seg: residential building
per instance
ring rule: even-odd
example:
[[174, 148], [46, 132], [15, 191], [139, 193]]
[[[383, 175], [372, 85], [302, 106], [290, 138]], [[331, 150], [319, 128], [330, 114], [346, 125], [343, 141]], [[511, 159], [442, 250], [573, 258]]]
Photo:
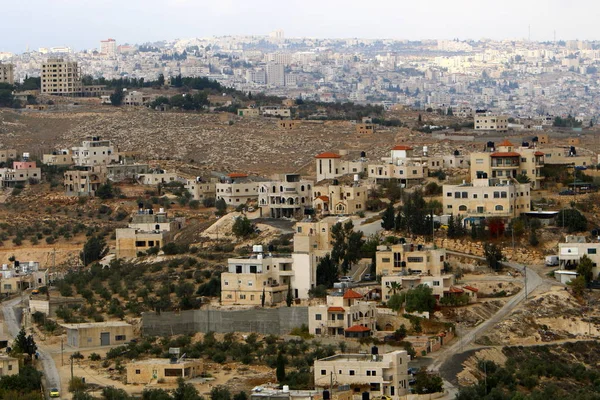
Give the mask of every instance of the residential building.
[[474, 127], [476, 131], [485, 131], [508, 132], [508, 117], [504, 115], [483, 114], [475, 113], [474, 118]]
[[392, 179], [396, 179], [402, 184], [408, 184], [422, 181], [428, 174], [428, 167], [427, 160], [421, 157], [414, 157], [414, 148], [404, 145], [397, 145], [391, 149], [389, 158], [382, 158], [382, 163], [368, 165], [368, 174], [369, 178], [375, 178], [377, 182], [381, 183]]
[[366, 301], [362, 295], [349, 288], [346, 292], [338, 292], [328, 295], [326, 301], [325, 305], [309, 306], [309, 330], [310, 334], [322, 336], [357, 338], [370, 336], [376, 331], [377, 313], [376, 302], [372, 301]]
[[0, 168], [0, 183], [2, 187], [14, 187], [17, 185], [24, 185], [30, 182], [39, 182], [41, 179], [41, 168], [38, 168], [35, 161], [14, 161], [12, 167], [13, 168]]
[[13, 85], [14, 83], [14, 68], [13, 64], [10, 64], [0, 63], [0, 83], [8, 83], [9, 85]]
[[151, 248], [160, 248], [173, 240], [176, 233], [182, 228], [185, 223], [185, 218], [170, 218], [165, 210], [161, 208], [156, 213], [151, 209], [144, 209], [140, 208], [132, 217], [132, 219], [127, 228], [116, 229], [116, 258], [132, 258], [137, 256], [139, 252], [145, 252]]
[[444, 213], [467, 218], [469, 222], [473, 223], [481, 219], [492, 217], [497, 217], [507, 220], [518, 217], [522, 214], [530, 211], [531, 187], [529, 183], [521, 184], [508, 180], [481, 178], [474, 180], [470, 183], [465, 183], [457, 185], [443, 185], [443, 207]]
[[0, 149], [0, 166], [6, 166], [11, 160], [15, 160], [17, 157], [17, 153], [15, 149]]
[[272, 218], [287, 218], [302, 217], [306, 208], [311, 208], [312, 191], [313, 181], [302, 179], [299, 174], [281, 174], [273, 177], [273, 181], [259, 183], [258, 204], [261, 210], [261, 215]]
[[192, 194], [192, 199], [201, 201], [207, 198], [216, 198], [216, 181], [212, 180], [208, 182], [199, 177], [195, 178], [197, 179], [191, 180], [187, 180], [184, 187]]
[[270, 253], [263, 253], [261, 245], [253, 247], [254, 253], [248, 258], [233, 258], [228, 260], [228, 272], [221, 273], [221, 304], [226, 305], [261, 305], [265, 295], [264, 304], [269, 306], [284, 302], [290, 289], [294, 298], [308, 298], [308, 291], [316, 285], [316, 264], [310, 254], [274, 255]]
[[99, 187], [107, 181], [107, 167], [103, 165], [97, 165], [95, 166], [76, 166], [72, 169], [66, 171], [63, 176], [64, 176], [63, 184], [65, 189], [65, 194], [68, 196], [94, 196]]
[[285, 87], [285, 69], [283, 64], [268, 63], [266, 67], [266, 83], [271, 86], [280, 87]]
[[355, 129], [356, 133], [359, 134], [371, 134], [375, 133], [375, 125], [372, 123], [358, 123], [360, 124], [356, 124]]
[[259, 117], [260, 115], [260, 110], [257, 108], [248, 108], [244, 109], [238, 109], [238, 116], [247, 117]]
[[448, 295], [454, 288], [455, 279], [453, 274], [432, 275], [418, 273], [420, 274], [410, 274], [404, 275], [400, 274], [396, 275], [386, 275], [382, 276], [381, 281], [382, 299], [387, 302], [393, 294], [414, 288], [420, 285], [425, 285], [433, 290], [433, 294], [438, 300]]
[[443, 248], [438, 248], [420, 244], [404, 243], [390, 246], [378, 246], [376, 254], [376, 275], [381, 276], [405, 274], [412, 274], [416, 273], [437, 276], [441, 275], [445, 268], [444, 264], [447, 260], [446, 250]]
[[100, 43], [100, 53], [109, 57], [115, 57], [117, 53], [117, 47], [116, 42], [114, 39], [110, 38], [106, 40], [102, 40]]
[[70, 96], [78, 96], [82, 94], [82, 89], [81, 72], [77, 62], [73, 61], [69, 61], [61, 58], [51, 58], [42, 64], [40, 77], [41, 79], [41, 94], [61, 95]]
[[408, 392], [408, 367], [409, 357], [406, 351], [394, 351], [380, 355], [376, 347], [372, 347], [372, 354], [339, 354], [314, 361], [314, 384], [317, 389], [331, 388], [332, 380], [336, 386], [349, 386], [356, 396], [365, 392], [369, 393], [370, 398], [379, 398], [383, 396], [388, 396], [393, 400], [401, 400]]
[[291, 110], [288, 108], [283, 108], [275, 106], [265, 106], [260, 108], [260, 111], [264, 117], [269, 117], [290, 118], [291, 116]]
[[107, 176], [108, 179], [114, 182], [119, 182], [125, 180], [135, 181], [140, 174], [145, 174], [149, 169], [149, 164], [139, 164], [135, 163], [131, 164], [123, 163], [117, 164], [111, 164], [106, 166]]
[[331, 244], [332, 240], [331, 230], [332, 226], [339, 222], [345, 222], [348, 218], [327, 217], [317, 221], [309, 220], [305, 220], [296, 223], [295, 227], [294, 242], [294, 253], [308, 253], [316, 255], [317, 259], [332, 251], [332, 246]]
[[118, 321], [104, 321], [106, 322], [90, 323], [60, 324], [66, 329], [67, 337], [67, 345], [73, 348], [82, 348], [117, 345], [122, 345], [135, 338], [133, 326], [127, 323]]
[[123, 105], [130, 106], [144, 106], [154, 98], [154, 96], [138, 91], [132, 91], [126, 93], [123, 98]]
[[5, 355], [1, 355], [0, 358], [0, 377], [6, 376], [17, 375], [19, 374], [19, 359]]
[[28, 307], [30, 314], [34, 314], [36, 312], [40, 312], [51, 318], [55, 318], [57, 310], [61, 308], [78, 308], [84, 305], [86, 300], [82, 298], [70, 297], [61, 297], [63, 296], [55, 297], [53, 296], [49, 298], [44, 294], [32, 295], [29, 296], [28, 303]]
[[367, 165], [366, 152], [361, 152], [359, 159], [349, 159], [347, 151], [340, 151], [341, 154], [330, 152], [325, 152], [315, 156], [316, 164], [316, 181], [319, 182], [326, 179], [332, 179], [347, 175], [363, 174], [367, 174]]
[[71, 152], [75, 165], [80, 166], [84, 166], [107, 165], [113, 163], [117, 163], [119, 160], [117, 150], [110, 140], [103, 140], [99, 137], [92, 137], [82, 141], [82, 146], [72, 147]]
[[564, 243], [559, 243], [559, 265], [561, 270], [575, 270], [584, 254], [592, 261], [593, 267], [592, 271], [594, 279], [600, 279], [599, 272], [600, 274], [600, 242], [587, 242], [585, 237], [583, 236], [568, 235]]
[[68, 149], [63, 149], [65, 150], [55, 151], [50, 154], [43, 154], [42, 159], [42, 163], [46, 165], [59, 166], [66, 166], [73, 165], [74, 163], [73, 157]]
[[126, 366], [127, 376], [126, 374], [127, 384], [147, 384], [160, 381], [169, 382], [176, 382], [179, 378], [186, 379], [190, 379], [201, 375], [203, 365], [202, 360], [196, 359], [178, 359], [174, 363], [171, 359], [165, 358], [151, 358], [153, 359], [139, 360], [130, 362]]
[[138, 182], [143, 185], [151, 185], [166, 184], [174, 182], [185, 182], [184, 178], [180, 178], [178, 172], [170, 172], [160, 169], [150, 170], [146, 173], [139, 174], [137, 177]]
[[366, 210], [366, 203], [368, 199], [368, 193], [369, 189], [365, 183], [357, 179], [352, 183], [340, 183], [338, 179], [320, 181], [314, 188], [313, 193], [313, 207], [316, 212], [322, 215], [332, 214], [345, 215], [357, 213]]
[[227, 205], [236, 206], [244, 204], [254, 201], [258, 201], [259, 194], [258, 190], [260, 182], [265, 180], [257, 177], [250, 177], [246, 174], [242, 173], [231, 173], [220, 182], [216, 184], [216, 196], [217, 200], [224, 199]]
[[13, 267], [3, 264], [0, 273], [0, 294], [14, 294], [30, 288], [37, 288], [44, 286], [48, 283], [48, 271], [45, 269], [39, 269], [39, 263], [31, 261], [27, 262], [14, 261]]

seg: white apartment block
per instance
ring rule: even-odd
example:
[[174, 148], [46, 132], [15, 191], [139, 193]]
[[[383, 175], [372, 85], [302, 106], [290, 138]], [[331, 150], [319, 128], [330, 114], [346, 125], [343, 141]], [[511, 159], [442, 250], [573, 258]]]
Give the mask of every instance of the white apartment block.
[[381, 396], [388, 396], [393, 400], [404, 399], [408, 391], [408, 367], [409, 357], [406, 351], [395, 351], [380, 355], [376, 347], [374, 347], [371, 354], [340, 354], [314, 361], [314, 384], [317, 389], [331, 388], [331, 382], [338, 386], [344, 386], [348, 385], [355, 395], [359, 396], [364, 392], [368, 392], [371, 398], [381, 398]]
[[93, 137], [82, 141], [82, 145], [78, 147], [72, 147], [71, 152], [75, 165], [80, 166], [86, 166], [105, 165], [118, 162], [119, 158], [115, 148], [110, 140], [101, 140], [100, 137]]
[[240, 173], [232, 173], [224, 180], [216, 184], [216, 200], [224, 199], [227, 205], [236, 206], [244, 204], [253, 201], [258, 201], [259, 194], [258, 190], [259, 186], [259, 182], [251, 180], [248, 175]]
[[419, 157], [415, 157], [413, 151], [413, 147], [402, 145], [397, 145], [391, 149], [390, 158], [382, 158], [383, 163], [377, 164], [368, 164], [368, 170], [369, 178], [374, 178], [379, 182], [383, 182], [392, 179], [396, 179], [402, 184], [418, 182], [427, 177], [428, 173], [428, 164], [426, 158]]
[[267, 84], [271, 86], [281, 87], [285, 86], [285, 68], [283, 64], [268, 63], [266, 67], [266, 72]]
[[102, 40], [100, 43], [100, 53], [109, 57], [115, 57], [117, 53], [117, 47], [116, 42], [114, 39], [110, 38], [106, 40]]
[[530, 183], [522, 184], [504, 180], [479, 178], [474, 180], [470, 183], [465, 183], [458, 185], [443, 185], [443, 207], [444, 213], [467, 218], [472, 223], [479, 219], [483, 219], [491, 217], [498, 217], [507, 220], [518, 217], [522, 214], [530, 211], [531, 187]]
[[216, 182], [207, 182], [198, 178], [194, 180], [187, 180], [185, 187], [192, 195], [192, 199], [201, 201], [207, 198], [216, 198]]
[[306, 208], [311, 207], [313, 181], [309, 180], [303, 180], [299, 174], [284, 174], [275, 177], [275, 181], [263, 182], [259, 183], [258, 205], [261, 210], [261, 215], [265, 217], [276, 218], [287, 218], [302, 217]]
[[326, 304], [309, 307], [309, 318], [308, 325], [310, 333], [319, 336], [357, 338], [370, 336], [376, 331], [377, 313], [376, 302], [364, 300], [363, 296], [353, 290], [349, 289], [345, 293], [337, 292], [327, 296]]
[[408, 244], [404, 243], [390, 246], [378, 246], [376, 254], [376, 274], [383, 276], [403, 274], [424, 274], [428, 275], [439, 276], [444, 269], [444, 264], [447, 260], [446, 250], [442, 248], [436, 248], [429, 246], [418, 244]]
[[291, 110], [288, 108], [283, 108], [275, 106], [267, 106], [259, 108], [263, 116], [268, 117], [290, 118], [291, 116]]
[[572, 270], [576, 269], [581, 259], [584, 255], [591, 259], [593, 266], [593, 279], [599, 279], [600, 267], [600, 242], [586, 242], [586, 238], [582, 236], [578, 236], [568, 235], [564, 243], [559, 243], [559, 265], [562, 270]]
[[70, 96], [75, 95], [81, 95], [83, 90], [81, 79], [81, 72], [77, 62], [73, 61], [67, 61], [61, 58], [49, 58], [47, 62], [42, 64], [41, 73], [41, 94], [64, 95]]
[[178, 173], [174, 172], [170, 172], [160, 169], [158, 169], [145, 174], [140, 174], [137, 176], [137, 180], [140, 184], [145, 185], [151, 185], [166, 184], [174, 182], [184, 182], [182, 178], [180, 178]]
[[364, 152], [361, 153], [361, 158], [354, 160], [348, 159], [340, 154], [332, 152], [324, 152], [315, 156], [317, 182], [327, 179], [332, 179], [351, 174], [367, 174], [368, 161]]
[[14, 85], [14, 68], [13, 64], [8, 64], [0, 63], [0, 83], [6, 83], [10, 85]]

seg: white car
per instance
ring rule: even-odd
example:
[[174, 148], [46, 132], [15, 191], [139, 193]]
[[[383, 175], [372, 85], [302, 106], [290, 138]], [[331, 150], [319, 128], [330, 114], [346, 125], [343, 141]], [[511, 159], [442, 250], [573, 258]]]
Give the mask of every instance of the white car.
[[349, 276], [343, 276], [339, 278], [339, 282], [345, 282], [352, 283], [353, 281], [353, 279]]

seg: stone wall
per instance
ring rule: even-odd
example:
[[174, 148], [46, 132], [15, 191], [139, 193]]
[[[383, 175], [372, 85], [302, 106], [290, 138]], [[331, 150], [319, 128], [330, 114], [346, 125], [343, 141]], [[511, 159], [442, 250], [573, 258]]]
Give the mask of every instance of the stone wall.
[[186, 334], [198, 332], [207, 332], [211, 331], [219, 333], [238, 332], [250, 332], [279, 335], [288, 334], [292, 329], [308, 323], [308, 307], [283, 307], [279, 308], [236, 310], [225, 310], [207, 309], [183, 311], [178, 313], [170, 312], [163, 312], [159, 314], [148, 312], [142, 314], [142, 336], [156, 336]]

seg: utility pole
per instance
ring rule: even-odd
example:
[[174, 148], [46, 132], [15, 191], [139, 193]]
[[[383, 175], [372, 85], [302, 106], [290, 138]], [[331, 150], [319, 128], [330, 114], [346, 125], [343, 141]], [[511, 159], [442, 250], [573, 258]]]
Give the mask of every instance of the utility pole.
[[73, 358], [71, 354], [70, 358], [71, 376], [71, 383], [73, 380], [73, 374], [74, 376], [73, 369]]
[[64, 347], [63, 338], [61, 338], [61, 366], [64, 366]]

